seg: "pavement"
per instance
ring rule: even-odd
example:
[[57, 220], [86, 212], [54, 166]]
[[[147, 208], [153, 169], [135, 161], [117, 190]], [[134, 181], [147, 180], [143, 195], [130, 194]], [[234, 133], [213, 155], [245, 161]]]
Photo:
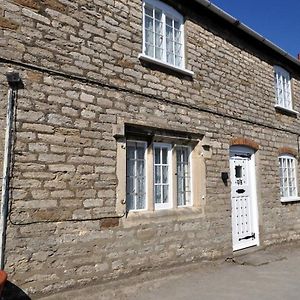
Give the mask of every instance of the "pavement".
[[196, 300], [200, 299], [211, 300], [230, 300], [234, 299], [243, 300], [257, 299], [262, 300], [285, 300], [300, 299], [300, 242], [269, 247], [244, 253], [214, 262], [202, 262], [164, 270], [148, 272], [135, 276], [105, 284], [91, 286], [77, 290], [68, 291], [42, 298], [32, 298], [32, 299], [55, 300], [130, 300]]

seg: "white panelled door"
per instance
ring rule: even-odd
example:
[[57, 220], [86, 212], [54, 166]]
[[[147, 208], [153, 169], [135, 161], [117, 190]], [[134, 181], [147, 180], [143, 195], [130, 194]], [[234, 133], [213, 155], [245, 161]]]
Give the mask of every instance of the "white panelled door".
[[258, 245], [259, 240], [258, 237], [258, 229], [257, 206], [256, 194], [255, 173], [254, 153], [253, 150], [243, 147], [233, 146], [230, 152], [230, 163], [231, 185], [232, 216], [232, 229], [233, 251], [238, 250], [252, 246]]

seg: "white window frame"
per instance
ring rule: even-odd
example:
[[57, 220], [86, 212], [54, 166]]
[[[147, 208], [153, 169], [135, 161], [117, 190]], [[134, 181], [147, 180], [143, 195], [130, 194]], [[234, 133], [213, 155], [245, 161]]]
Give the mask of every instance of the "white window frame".
[[[163, 143], [154, 143], [153, 146], [153, 201], [155, 210], [168, 209], [172, 208], [173, 205], [172, 196], [173, 187], [172, 174], [172, 146], [171, 144]], [[163, 148], [167, 149], [167, 156], [168, 176], [168, 202], [166, 203], [155, 203], [155, 153], [155, 149], [159, 149], [157, 148], [161, 149]], [[161, 176], [162, 178], [162, 173]]]
[[[195, 190], [194, 192], [195, 184], [193, 174], [193, 167], [195, 167], [192, 157], [193, 150], [191, 145], [185, 145], [169, 142], [160, 141], [149, 143], [144, 140], [134, 139], [126, 139], [124, 146], [126, 146], [125, 156], [126, 164], [125, 172], [123, 171], [125, 182], [125, 190], [124, 199], [126, 199], [126, 211], [129, 212], [157, 211], [161, 210], [176, 209], [182, 209], [194, 206], [194, 198]], [[144, 168], [145, 184], [144, 186], [145, 190], [144, 208], [137, 208], [136, 206], [137, 196], [132, 197], [128, 197], [129, 172], [128, 165], [128, 146], [136, 143], [143, 146], [144, 150], [144, 160], [145, 164]], [[188, 157], [189, 171], [187, 177], [189, 181], [188, 188], [189, 186], [188, 192], [190, 197], [188, 202], [182, 205], [181, 206], [178, 200], [179, 195], [177, 167], [177, 150], [182, 148], [187, 149], [188, 153]], [[162, 178], [162, 172], [160, 176], [161, 177], [160, 182], [155, 183], [155, 165], [168, 165], [167, 179], [168, 189], [168, 199], [167, 203], [155, 203], [155, 185], [164, 185]], [[167, 152], [167, 160], [165, 164], [162, 164], [162, 156], [159, 164], [155, 163], [155, 149], [160, 149], [165, 148]], [[133, 185], [133, 190], [137, 191], [135, 188], [138, 181], [135, 177]], [[134, 168], [135, 172], [130, 175], [136, 174], [136, 164]], [[128, 201], [134, 201], [130, 206]]]
[[[185, 40], [184, 23], [184, 19], [182, 15], [177, 11], [173, 8], [159, 0], [143, 0], [143, 43], [142, 52], [139, 56], [139, 58], [149, 62], [155, 63], [183, 73], [189, 75], [195, 74], [192, 71], [185, 69], [186, 60], [185, 55]], [[154, 9], [162, 10], [162, 24], [163, 46], [163, 51], [162, 58], [160, 59], [155, 58], [155, 53], [152, 57], [146, 54], [146, 31], [145, 20], [146, 16], [145, 11], [145, 7], [146, 5], [150, 6]], [[167, 51], [166, 46], [166, 17], [170, 17], [170, 18], [174, 19], [180, 23], [181, 40], [180, 42], [182, 46], [181, 52], [182, 60], [181, 65], [177, 66], [174, 58], [174, 64], [168, 63], [166, 55]]]
[[[285, 202], [298, 201], [300, 200], [300, 197], [298, 197], [298, 192], [297, 171], [297, 162], [296, 158], [292, 155], [288, 154], [283, 154], [279, 156], [280, 180], [280, 190], [281, 202]], [[283, 177], [283, 170], [282, 172], [283, 165], [287, 165], [287, 172], [286, 176]], [[295, 188], [295, 190], [294, 194], [290, 194], [290, 187]], [[291, 175], [294, 182], [294, 186], [292, 185], [290, 179]], [[287, 188], [287, 194], [284, 194], [283, 189], [284, 189]], [[287, 185], [284, 184], [284, 181], [287, 181]], [[292, 167], [293, 169], [292, 171], [288, 170]], [[292, 166], [291, 165], [289, 166], [288, 164], [292, 164]]]
[[[137, 209], [136, 206], [136, 198], [135, 201], [135, 209], [130, 209], [130, 211], [146, 211], [148, 208], [148, 203], [147, 199], [148, 197], [147, 193], [148, 187], [147, 176], [148, 178], [147, 169], [147, 142], [139, 140], [128, 140], [126, 143], [126, 152], [128, 151], [127, 148], [128, 144], [133, 144], [135, 143], [144, 145], [144, 159], [145, 163], [144, 167], [145, 181], [145, 200], [144, 198], [145, 203], [145, 207], [142, 209]], [[127, 198], [127, 171], [128, 173], [127, 166], [127, 154], [126, 156], [126, 201], [128, 201]]]
[[179, 205], [178, 200], [178, 187], [177, 185], [176, 194], [176, 202], [178, 207], [188, 207], [193, 206], [193, 188], [192, 184], [193, 180], [192, 168], [191, 151], [191, 147], [189, 146], [182, 145], [178, 145], [175, 147], [176, 159], [176, 180], [178, 183], [177, 160], [178, 162], [177, 154], [177, 150], [181, 148], [181, 149], [183, 148], [187, 149], [188, 153], [189, 174], [190, 182], [190, 202], [183, 205]]
[[289, 72], [283, 68], [279, 66], [274, 66], [275, 91], [276, 93], [276, 103], [275, 107], [282, 108], [286, 110], [293, 111], [292, 92], [291, 81], [291, 77]]

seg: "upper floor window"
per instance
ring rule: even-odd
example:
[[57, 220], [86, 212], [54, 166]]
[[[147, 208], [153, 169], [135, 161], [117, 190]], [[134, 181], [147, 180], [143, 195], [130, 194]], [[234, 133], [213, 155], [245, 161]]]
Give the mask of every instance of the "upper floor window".
[[183, 17], [176, 10], [162, 2], [157, 0], [144, 0], [143, 5], [143, 55], [147, 56], [151, 58], [172, 66], [179, 68], [184, 68], [184, 32]]
[[291, 81], [290, 74], [284, 69], [278, 66], [274, 67], [276, 94], [276, 104], [281, 107], [290, 110], [292, 110], [292, 100], [291, 85]]
[[288, 154], [284, 154], [279, 157], [280, 177], [280, 185], [281, 201], [293, 201], [297, 196], [297, 190], [296, 169], [296, 160], [294, 156]]

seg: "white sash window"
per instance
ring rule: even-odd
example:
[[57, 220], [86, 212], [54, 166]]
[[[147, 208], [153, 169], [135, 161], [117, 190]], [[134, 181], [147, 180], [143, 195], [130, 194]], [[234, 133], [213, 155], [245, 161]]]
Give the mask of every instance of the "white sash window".
[[171, 177], [171, 145], [167, 144], [156, 143], [154, 146], [154, 198], [155, 208], [158, 209], [168, 208], [171, 207], [170, 195]]
[[275, 74], [274, 72], [275, 77], [276, 97], [276, 104], [281, 107], [287, 109], [292, 110], [292, 102], [291, 83], [290, 74], [285, 70], [279, 66], [275, 66], [274, 68]]
[[296, 169], [296, 158], [291, 155], [286, 154], [279, 157], [280, 177], [280, 188], [281, 200], [284, 201], [289, 201], [289, 199], [292, 199], [297, 197], [297, 190]]
[[143, 23], [143, 53], [144, 55], [172, 66], [180, 68], [184, 68], [184, 38], [183, 36], [184, 32], [183, 17], [174, 9], [161, 1], [155, 0], [148, 0], [143, 2], [143, 14], [144, 18]]

